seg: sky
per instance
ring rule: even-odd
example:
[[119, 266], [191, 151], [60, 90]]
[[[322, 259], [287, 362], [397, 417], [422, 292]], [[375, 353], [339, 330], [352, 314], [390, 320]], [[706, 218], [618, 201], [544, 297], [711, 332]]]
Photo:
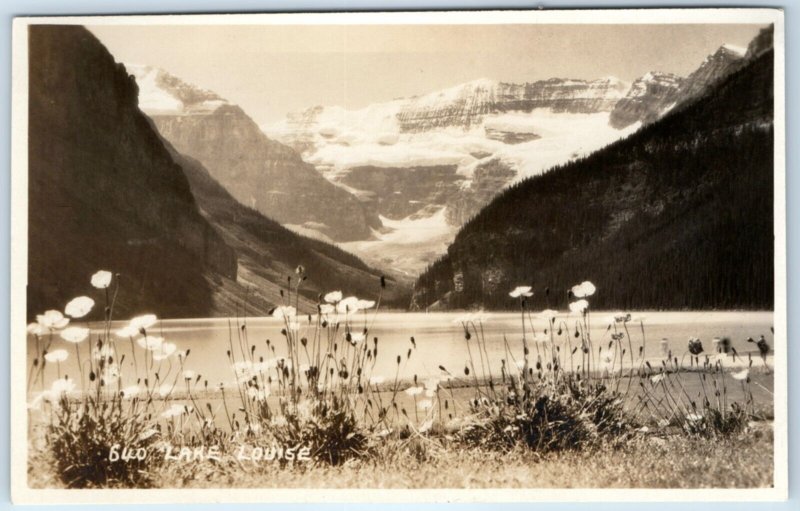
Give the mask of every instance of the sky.
[[678, 25], [502, 25], [350, 25], [298, 26], [122, 25], [87, 26], [120, 62], [158, 66], [186, 81], [212, 91], [240, 106], [261, 125], [276, 122], [288, 113], [319, 105], [358, 108], [395, 98], [424, 94], [480, 78], [511, 82], [523, 82], [556, 77], [590, 79], [613, 76], [630, 81], [650, 71], [670, 72], [685, 76], [701, 64], [704, 58], [725, 43], [745, 47], [762, 26], [756, 25], [708, 24]]

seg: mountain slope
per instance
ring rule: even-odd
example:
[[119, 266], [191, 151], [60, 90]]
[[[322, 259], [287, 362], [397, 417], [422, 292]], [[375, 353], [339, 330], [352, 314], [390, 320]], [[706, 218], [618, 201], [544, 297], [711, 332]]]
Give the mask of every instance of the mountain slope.
[[355, 196], [325, 179], [310, 165], [304, 162], [292, 148], [268, 138], [242, 109], [211, 92], [186, 83], [162, 70], [144, 66], [129, 66], [131, 72], [143, 86], [140, 92], [140, 106], [153, 120], [161, 135], [181, 153], [199, 160], [217, 181], [239, 201], [282, 223], [310, 227], [332, 238], [345, 241], [370, 237], [371, 228], [380, 226], [376, 215], [370, 215]]
[[[294, 276], [296, 266], [302, 265], [308, 277], [299, 290], [303, 298], [302, 310], [313, 311], [319, 294], [338, 289], [348, 294], [373, 298], [379, 290], [380, 273], [368, 267], [356, 257], [330, 244], [300, 236], [253, 209], [240, 204], [215, 180], [200, 162], [177, 152], [169, 143], [165, 143], [175, 160], [183, 168], [202, 213], [221, 235], [225, 242], [236, 250], [239, 268], [237, 284], [248, 288], [248, 308], [254, 313], [264, 313], [276, 304], [281, 303], [280, 290], [286, 288], [286, 276]], [[384, 295], [384, 304], [399, 304], [405, 307], [408, 298], [407, 289], [388, 278], [389, 282]], [[220, 308], [225, 308], [226, 301], [234, 304], [241, 294], [230, 286], [223, 286], [222, 292], [215, 296]]]
[[517, 284], [535, 285], [534, 307], [565, 306], [567, 287], [588, 278], [597, 284], [598, 292], [591, 302], [595, 308], [704, 308], [771, 307], [773, 302], [773, 54], [768, 50], [710, 88], [706, 94], [675, 109], [664, 118], [586, 158], [563, 165], [507, 189], [461, 229], [446, 255], [436, 262], [418, 279], [413, 300], [415, 307], [509, 306], [507, 292]]
[[[148, 310], [163, 316], [207, 315], [212, 309], [212, 287], [206, 277], [211, 274], [234, 279], [237, 272], [236, 256], [199, 212], [188, 183], [180, 167], [173, 160], [143, 114], [137, 108], [137, 85], [91, 33], [79, 26], [32, 25], [29, 29], [29, 161], [28, 312], [30, 316], [47, 308], [60, 308], [75, 295], [88, 293], [90, 276], [101, 268], [121, 273], [117, 313], [128, 314]], [[94, 311], [102, 317], [102, 307]]]

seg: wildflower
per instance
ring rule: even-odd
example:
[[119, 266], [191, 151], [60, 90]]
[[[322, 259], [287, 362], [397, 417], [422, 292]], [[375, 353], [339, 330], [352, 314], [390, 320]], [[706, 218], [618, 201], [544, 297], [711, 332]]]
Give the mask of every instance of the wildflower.
[[428, 431], [432, 428], [433, 423], [433, 419], [428, 419], [421, 424], [418, 431], [421, 433], [424, 433]]
[[300, 325], [299, 321], [295, 318], [291, 318], [287, 323], [287, 326], [290, 331], [294, 332], [298, 332], [300, 329]]
[[63, 362], [68, 358], [68, 354], [66, 350], [62, 349], [58, 349], [47, 353], [44, 357], [48, 362]]
[[68, 327], [61, 332], [61, 337], [65, 340], [72, 343], [79, 343], [83, 341], [88, 337], [90, 332], [88, 328], [78, 327]]
[[37, 322], [44, 328], [50, 330], [65, 328], [69, 322], [69, 318], [65, 318], [61, 312], [57, 310], [49, 310], [42, 314], [37, 316]]
[[377, 376], [372, 376], [369, 381], [370, 381], [370, 384], [374, 385], [378, 385], [384, 383], [385, 379], [385, 377], [380, 375], [375, 375]]
[[704, 417], [703, 416], [702, 414], [695, 413], [691, 413], [686, 416], [687, 421], [695, 422], [702, 421]]
[[350, 337], [350, 341], [353, 346], [357, 345], [364, 341], [366, 339], [366, 335], [362, 332], [357, 332], [359, 333], [351, 333]]
[[424, 399], [424, 400], [419, 401], [418, 406], [417, 404], [418, 409], [423, 410], [428, 410], [432, 408], [433, 404], [432, 400], [428, 399]]
[[75, 298], [68, 303], [65, 308], [65, 313], [73, 318], [81, 318], [87, 315], [93, 307], [95, 303], [93, 299], [85, 296], [81, 296]]
[[139, 385], [132, 385], [122, 389], [121, 391], [123, 399], [132, 399], [136, 397], [142, 390]]
[[325, 302], [329, 303], [330, 304], [337, 303], [342, 300], [343, 296], [342, 292], [340, 291], [334, 291], [326, 294], [324, 297]]
[[745, 368], [731, 375], [734, 379], [742, 381], [747, 379], [749, 374], [749, 369]]
[[544, 309], [540, 314], [542, 317], [551, 321], [555, 319], [558, 314], [558, 311], [550, 309]]
[[34, 335], [38, 336], [42, 336], [46, 335], [49, 331], [48, 329], [37, 322], [31, 322], [27, 327], [27, 332]]
[[514, 298], [527, 297], [531, 297], [533, 294], [531, 286], [518, 286], [509, 293], [510, 297]]
[[164, 342], [164, 338], [155, 336], [147, 336], [137, 340], [137, 343], [140, 347], [149, 351], [154, 351], [159, 350]]
[[377, 433], [377, 436], [381, 437], [385, 437], [391, 434], [393, 430], [389, 429], [384, 429]]
[[176, 345], [173, 343], [163, 342], [159, 347], [153, 350], [153, 360], [157, 361], [161, 361], [166, 359], [170, 357], [176, 350]]
[[182, 405], [174, 404], [160, 415], [165, 418], [170, 418], [182, 415], [186, 408]]
[[651, 381], [654, 385], [659, 383], [667, 377], [664, 373], [660, 373], [651, 377]]
[[119, 337], [124, 338], [130, 338], [139, 335], [139, 329], [134, 327], [130, 325], [128, 325], [115, 331], [114, 334]]
[[424, 387], [414, 386], [413, 386], [408, 388], [404, 391], [407, 395], [411, 396], [415, 396], [420, 394], [424, 391]]
[[337, 305], [337, 312], [345, 314], [358, 312], [358, 305], [360, 301], [356, 296], [350, 296], [339, 301]]
[[585, 313], [589, 306], [588, 302], [584, 298], [571, 303], [569, 305], [570, 310], [574, 313]]
[[571, 291], [574, 296], [578, 298], [585, 298], [593, 295], [596, 291], [596, 287], [589, 281], [585, 281], [580, 284], [572, 287]]
[[607, 318], [608, 323], [612, 324], [621, 323], [625, 323], [631, 321], [631, 313], [616, 312], [611, 315]]
[[292, 318], [296, 316], [296, 311], [295, 307], [291, 306], [278, 306], [273, 312], [272, 316], [277, 319]]
[[425, 396], [431, 398], [435, 396], [436, 394], [436, 389], [426, 389], [425, 392]]
[[319, 306], [319, 310], [320, 314], [326, 315], [331, 314], [335, 312], [335, 308], [333, 305], [329, 304], [325, 303], [327, 304], [322, 304]]
[[366, 310], [370, 309], [375, 306], [375, 301], [371, 300], [367, 300], [359, 299], [356, 305], [357, 309], [360, 310]]
[[132, 328], [141, 333], [145, 331], [152, 326], [157, 322], [157, 317], [153, 314], [146, 314], [139, 316], [135, 317], [130, 320], [129, 325]]
[[700, 339], [695, 337], [690, 337], [688, 340], [688, 351], [693, 355], [698, 355], [703, 352], [702, 343]]
[[164, 398], [169, 397], [173, 389], [173, 385], [168, 383], [164, 383], [153, 391], [160, 397]]
[[73, 391], [76, 386], [73, 380], [69, 378], [60, 378], [56, 380], [51, 384], [50, 391], [53, 397], [59, 398], [61, 396]]
[[185, 380], [190, 380], [194, 379], [197, 375], [195, 371], [191, 370], [186, 370], [183, 372], [183, 376]]
[[91, 285], [99, 289], [104, 289], [109, 287], [112, 279], [112, 272], [101, 270], [92, 275], [91, 280]]

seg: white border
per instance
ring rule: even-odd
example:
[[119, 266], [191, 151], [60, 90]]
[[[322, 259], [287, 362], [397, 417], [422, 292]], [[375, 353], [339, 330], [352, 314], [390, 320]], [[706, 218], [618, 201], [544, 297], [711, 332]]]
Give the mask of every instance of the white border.
[[[380, 12], [362, 13], [258, 14], [183, 15], [16, 18], [13, 24], [12, 101], [11, 252], [10, 346], [11, 352], [11, 494], [14, 503], [38, 504], [49, 503], [208, 503], [231, 502], [502, 502], [547, 501], [551, 502], [634, 501], [662, 502], [681, 501], [772, 501], [788, 499], [787, 328], [785, 141], [785, 79], [784, 16], [782, 10], [762, 8], [754, 9], [727, 8], [723, 9], [637, 9], [615, 10]], [[27, 29], [30, 24], [156, 25], [276, 25], [532, 24], [718, 24], [733, 23], [774, 24], [775, 72], [774, 104], [775, 148], [774, 212], [775, 224], [775, 396], [775, 454], [774, 489], [495, 489], [470, 490], [462, 489], [249, 489], [81, 490], [31, 489], [27, 487], [27, 442], [25, 380], [25, 343], [12, 341], [25, 338], [27, 267], [27, 166], [28, 66]]]

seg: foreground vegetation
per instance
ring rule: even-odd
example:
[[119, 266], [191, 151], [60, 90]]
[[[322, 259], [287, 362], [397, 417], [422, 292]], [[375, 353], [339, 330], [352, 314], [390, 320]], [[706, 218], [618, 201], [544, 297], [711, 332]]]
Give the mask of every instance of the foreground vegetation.
[[[411, 336], [406, 352], [388, 354], [397, 365], [394, 376], [373, 374], [381, 343], [369, 330], [382, 296], [369, 301], [332, 292], [320, 298], [316, 314], [298, 314], [299, 289], [307, 275], [299, 266], [272, 315], [282, 322], [283, 343], [250, 341], [244, 319], [231, 328], [225, 356], [236, 383], [215, 388], [191, 369], [191, 349], [181, 353], [173, 343], [152, 334], [158, 321], [154, 314], [135, 317], [122, 329], [110, 331], [118, 288], [111, 273], [100, 271], [91, 280], [105, 301], [105, 320], [99, 334], [69, 322], [86, 316], [96, 303], [89, 296], [76, 297], [62, 311], [48, 310], [28, 327], [38, 351], [29, 371], [29, 483], [34, 486], [99, 487], [252, 486], [562, 486], [764, 486], [771, 480], [772, 438], [770, 384], [764, 385], [770, 348], [764, 336], [755, 342], [761, 359], [739, 355], [728, 339], [716, 339], [709, 354], [700, 339], [690, 337], [683, 355], [664, 350], [661, 361], [644, 360], [646, 337], [644, 323], [623, 312], [608, 318], [607, 335], [600, 341], [591, 339], [589, 299], [597, 289], [588, 281], [570, 288], [567, 314], [549, 309], [533, 314], [526, 304], [533, 290], [521, 285], [509, 293], [520, 309], [521, 346], [506, 341], [499, 372], [488, 356], [481, 312], [460, 318], [469, 357], [461, 369], [439, 366], [439, 374], [401, 381], [400, 366], [415, 354], [416, 342]], [[73, 345], [81, 374], [63, 375], [61, 365], [71, 354], [65, 349], [51, 349], [56, 338]], [[119, 343], [131, 343], [132, 361], [117, 352]], [[45, 373], [58, 375], [48, 390], [44, 385]], [[702, 476], [693, 475], [699, 466], [706, 470]]]

